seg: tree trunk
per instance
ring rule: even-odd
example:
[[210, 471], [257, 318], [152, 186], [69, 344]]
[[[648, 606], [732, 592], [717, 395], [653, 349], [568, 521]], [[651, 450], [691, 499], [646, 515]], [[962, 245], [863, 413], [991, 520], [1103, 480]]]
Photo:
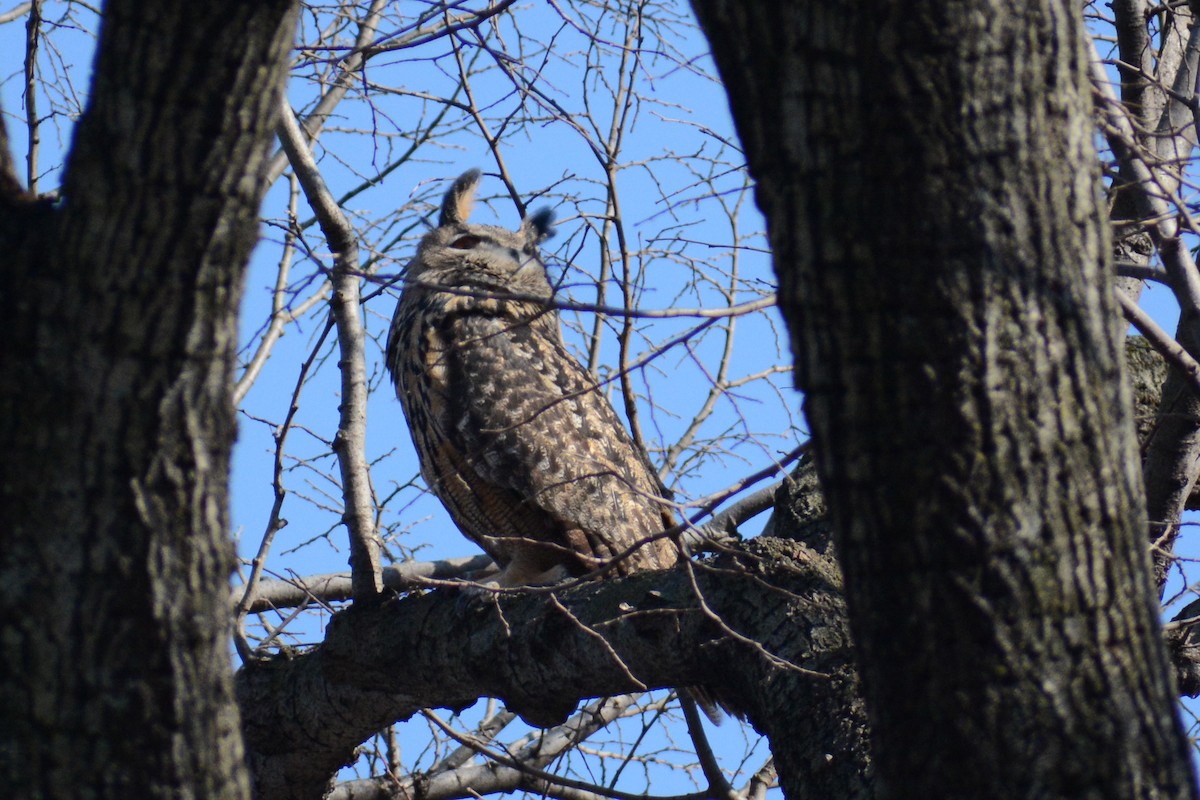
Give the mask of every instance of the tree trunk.
[[106, 4], [89, 106], [76, 131], [59, 203], [19, 195], [12, 172], [0, 183], [0, 312], [5, 323], [0, 351], [0, 529], [0, 783], [13, 798], [243, 797], [248, 793], [228, 658], [228, 580], [234, 557], [228, 536], [227, 479], [235, 425], [229, 393], [241, 275], [255, 241], [263, 171], [295, 23], [293, 2], [142, 3], [120, 0]]
[[1193, 782], [1161, 639], [1143, 539], [1144, 507], [1129, 405], [1110, 321], [1113, 309], [1107, 237], [1100, 213], [1080, 20], [1075, 4], [1044, 0], [1019, 7], [984, 0], [789, 4], [694, 0], [723, 78], [765, 215], [820, 471], [837, 532], [850, 614], [872, 724], [876, 771], [886, 794], [917, 797], [1193, 797]]

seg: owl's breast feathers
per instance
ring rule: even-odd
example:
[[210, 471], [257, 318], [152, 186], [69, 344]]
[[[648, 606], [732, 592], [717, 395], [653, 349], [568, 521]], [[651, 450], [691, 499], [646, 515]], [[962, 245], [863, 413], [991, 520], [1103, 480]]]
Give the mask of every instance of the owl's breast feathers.
[[545, 568], [563, 564], [571, 574], [583, 574], [620, 555], [616, 574], [669, 566], [678, 559], [675, 546], [665, 538], [645, 542], [668, 527], [671, 516], [661, 498], [660, 485], [600, 388], [561, 342], [556, 313], [538, 304], [495, 297], [482, 298], [408, 287], [398, 308], [389, 340], [389, 362], [420, 460], [423, 476], [465, 534], [503, 565], [519, 555]]

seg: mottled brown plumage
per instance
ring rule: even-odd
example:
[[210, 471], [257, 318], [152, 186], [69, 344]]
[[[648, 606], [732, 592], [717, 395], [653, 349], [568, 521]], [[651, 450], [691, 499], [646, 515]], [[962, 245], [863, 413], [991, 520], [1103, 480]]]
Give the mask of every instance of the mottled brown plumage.
[[617, 559], [611, 570], [617, 574], [672, 566], [679, 556], [670, 539], [646, 540], [672, 524], [659, 481], [596, 382], [563, 345], [557, 311], [547, 306], [552, 293], [537, 247], [550, 233], [551, 215], [545, 211], [526, 218], [517, 231], [467, 222], [480, 174], [471, 170], [457, 179], [443, 201], [438, 227], [426, 234], [406, 272], [404, 286], [389, 333], [387, 360], [414, 441], [424, 478], [462, 532], [494, 558], [503, 570], [492, 580], [499, 586], [518, 586], [586, 573]]

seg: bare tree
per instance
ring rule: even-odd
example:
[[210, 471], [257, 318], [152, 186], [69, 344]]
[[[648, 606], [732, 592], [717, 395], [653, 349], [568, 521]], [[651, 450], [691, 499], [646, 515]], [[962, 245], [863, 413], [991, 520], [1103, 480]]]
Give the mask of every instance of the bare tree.
[[[667, 0], [392, 4], [375, 1], [196, 12], [105, 7], [91, 89], [78, 88], [79, 36], [98, 19], [86, 4], [35, 2], [0, 11], [0, 35], [23, 21], [0, 172], [8, 339], [0, 365], [5, 461], [5, 671], [0, 763], [19, 796], [245, 793], [222, 640], [230, 618], [240, 667], [235, 681], [253, 793], [263, 797], [461, 797], [516, 791], [566, 798], [661, 796], [758, 798], [779, 786], [787, 797], [962, 796], [1191, 796], [1191, 775], [1152, 599], [1156, 576], [1171, 605], [1188, 601], [1183, 513], [1195, 483], [1194, 265], [1187, 250], [1196, 58], [1186, 8], [1115, 2], [1111, 20], [1088, 6], [1097, 54], [1086, 54], [1078, 9], [1046, 1], [1013, 15], [989, 4], [694, 3], [730, 97], [741, 145], [717, 108], [724, 98], [687, 7]], [[531, 207], [554, 206], [561, 227], [547, 258], [570, 345], [601, 383], [677, 498], [678, 540], [699, 557], [672, 571], [461, 599], [461, 580], [487, 571], [423, 487], [379, 358], [403, 268], [448, 177], [482, 165], [486, 209], [509, 227]], [[1096, 164], [1105, 164], [1124, 311], [1175, 370], [1163, 388], [1159, 360], [1140, 379], [1146, 489], [1140, 484], [1106, 261], [1108, 225], [1095, 202]], [[224, 586], [225, 486], [233, 427], [227, 392], [242, 415], [234, 499], [244, 564], [231, 594]], [[736, 715], [715, 732], [663, 687], [708, 684]], [[1137, 305], [1144, 279], [1167, 283], [1184, 312], [1174, 338]], [[1188, 609], [1167, 633], [1184, 690], [1199, 686]], [[268, 185], [259, 246], [251, 262], [237, 353], [231, 337], [254, 211]], [[813, 435], [812, 458], [788, 382], [793, 356]], [[1091, 153], [1088, 71], [1109, 153]], [[732, 533], [774, 503], [767, 529], [747, 543]], [[776, 322], [772, 253], [787, 328]], [[272, 125], [280, 150], [263, 152]]]

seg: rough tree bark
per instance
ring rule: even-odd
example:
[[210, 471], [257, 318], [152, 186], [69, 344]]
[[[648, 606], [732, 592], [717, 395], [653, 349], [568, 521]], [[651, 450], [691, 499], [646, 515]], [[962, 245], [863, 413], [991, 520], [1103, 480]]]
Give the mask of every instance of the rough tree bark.
[[75, 135], [60, 199], [55, 203], [22, 195], [5, 141], [0, 162], [0, 337], [0, 515], [0, 786], [13, 798], [244, 797], [248, 790], [228, 659], [228, 578], [233, 564], [226, 500], [230, 448], [235, 430], [230, 391], [240, 279], [255, 239], [263, 173], [295, 24], [294, 2], [146, 3], [116, 0], [106, 3], [89, 103]]
[[693, 0], [726, 85], [769, 232], [818, 464], [834, 521], [873, 734], [878, 779], [887, 794], [917, 797], [1193, 797], [1193, 783], [1161, 639], [1143, 539], [1145, 511], [1126, 391], [1110, 322], [1113, 312], [1106, 231], [1099, 208], [1081, 24], [1075, 4], [1048, 0], [1014, 6], [988, 1], [780, 3]]

